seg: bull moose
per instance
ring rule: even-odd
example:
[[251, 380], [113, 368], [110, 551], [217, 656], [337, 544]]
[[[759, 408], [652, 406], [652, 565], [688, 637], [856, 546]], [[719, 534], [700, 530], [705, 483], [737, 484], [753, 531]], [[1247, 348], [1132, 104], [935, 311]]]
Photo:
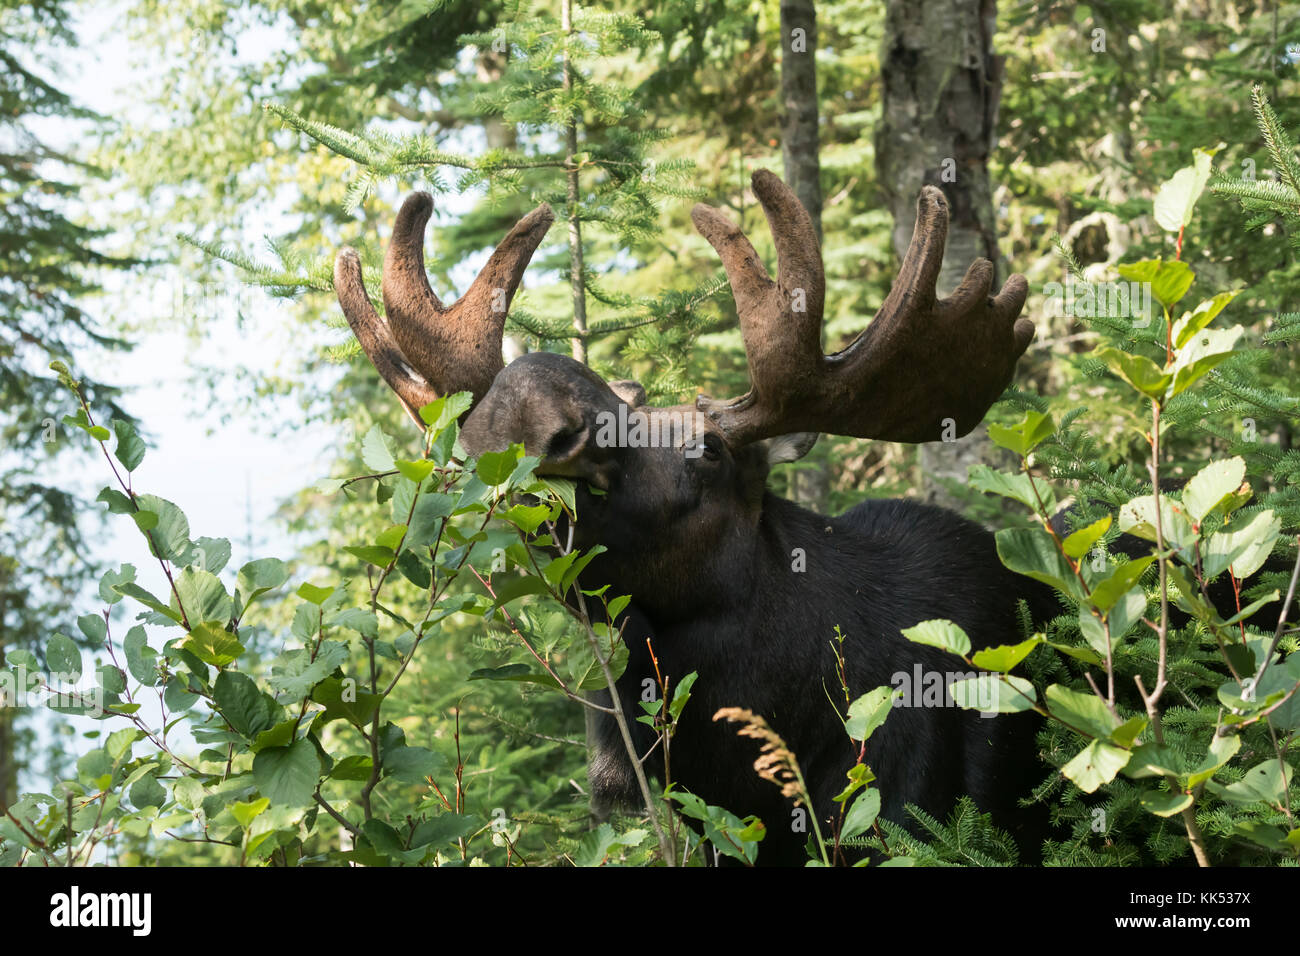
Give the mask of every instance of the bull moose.
[[[446, 308], [431, 290], [424, 270], [423, 237], [433, 204], [427, 193], [410, 195], [398, 214], [383, 266], [383, 318], [368, 299], [355, 251], [344, 248], [335, 261], [335, 288], [350, 326], [377, 370], [411, 414], [440, 395], [468, 390], [475, 397], [460, 434], [470, 456], [519, 442], [541, 459], [537, 472], [576, 479], [576, 546], [606, 548], [584, 573], [584, 582], [632, 596], [623, 632], [631, 658], [617, 686], [625, 712], [636, 713], [644, 679], [654, 675], [645, 637], [650, 637], [663, 673], [699, 676], [672, 745], [672, 778], [680, 787], [740, 815], [757, 814], [768, 826], [759, 861], [791, 865], [806, 860], [797, 812], [779, 790], [753, 773], [756, 745], [712, 718], [719, 707], [740, 706], [762, 715], [797, 754], [819, 818], [827, 819], [855, 756], [827, 692], [839, 689], [832, 638], [841, 629], [847, 682], [855, 695], [889, 683], [898, 672], [946, 673], [961, 662], [939, 650], [909, 642], [899, 632], [923, 620], [948, 617], [963, 627], [977, 648], [1018, 639], [1020, 600], [1040, 622], [1056, 608], [1050, 591], [1002, 567], [989, 532], [951, 511], [903, 500], [869, 500], [836, 517], [820, 516], [766, 490], [769, 469], [806, 453], [820, 432], [913, 444], [970, 432], [1005, 388], [1035, 329], [1021, 314], [1028, 286], [1017, 274], [992, 296], [993, 265], [977, 259], [952, 295], [940, 300], [935, 291], [947, 233], [948, 207], [939, 188], [922, 188], [912, 240], [890, 293], [871, 323], [845, 349], [825, 356], [820, 341], [825, 285], [819, 242], [807, 211], [778, 176], [759, 170], [751, 181], [775, 241], [780, 271], [774, 282], [744, 233], [721, 212], [700, 203], [692, 220], [724, 263], [739, 317], [752, 388], [730, 402], [699, 396], [692, 406], [652, 408], [635, 382], [607, 382], [573, 358], [541, 350], [502, 366], [501, 345], [506, 312], [531, 256], [555, 218], [547, 205], [536, 208], [509, 232], [464, 296]], [[1034, 855], [1043, 818], [1016, 805], [1040, 774], [1032, 713], [987, 718], [952, 706], [897, 707], [865, 749], [883, 797], [882, 816], [903, 823], [908, 802], [939, 816], [966, 793]], [[631, 765], [612, 719], [597, 726], [589, 771], [594, 799], [607, 805], [635, 797]], [[612, 418], [644, 424], [671, 439], [654, 443], [609, 441], [601, 426]], [[635, 723], [642, 753], [652, 750], [651, 730]], [[651, 773], [663, 773], [657, 749], [645, 761]]]

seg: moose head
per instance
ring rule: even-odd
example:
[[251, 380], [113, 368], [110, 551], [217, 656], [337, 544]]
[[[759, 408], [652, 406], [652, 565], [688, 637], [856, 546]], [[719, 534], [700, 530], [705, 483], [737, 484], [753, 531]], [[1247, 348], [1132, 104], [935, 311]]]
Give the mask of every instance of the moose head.
[[[356, 252], [344, 248], [336, 260], [335, 285], [344, 312], [366, 354], [418, 423], [417, 409], [440, 396], [466, 389], [475, 397], [460, 434], [471, 456], [520, 442], [540, 460], [537, 472], [578, 479], [577, 546], [607, 549], [583, 574], [631, 596], [638, 629], [654, 639], [659, 661], [679, 676], [697, 670], [696, 697], [714, 693], [684, 717], [673, 752], [673, 773], [682, 785], [731, 810], [778, 819], [790, 811], [752, 773], [735, 737], [708, 721], [715, 705], [743, 705], [767, 717], [802, 757], [819, 811], [842, 786], [847, 757], [827, 744], [841, 736], [828, 703], [807, 698], [835, 667], [826, 644], [835, 626], [857, 635], [846, 671], [860, 694], [919, 662], [941, 668], [941, 653], [904, 641], [898, 630], [929, 618], [948, 617], [963, 625], [976, 644], [1000, 643], [1016, 628], [1015, 600], [1034, 585], [1000, 567], [987, 532], [950, 513], [892, 502], [865, 504], [836, 519], [813, 515], [765, 490], [770, 466], [806, 454], [820, 432], [912, 443], [966, 435], [1003, 391], [1035, 330], [1020, 314], [1028, 287], [1018, 274], [992, 296], [993, 265], [978, 259], [950, 297], [935, 295], [948, 225], [947, 201], [935, 186], [921, 190], [914, 233], [891, 291], [870, 324], [847, 347], [827, 356], [820, 345], [826, 280], [813, 221], [789, 188], [770, 172], [758, 171], [751, 182], [774, 236], [779, 268], [774, 282], [745, 234], [722, 213], [701, 203], [691, 217], [724, 264], [739, 315], [751, 385], [744, 396], [726, 401], [700, 395], [692, 405], [652, 408], [635, 382], [609, 382], [567, 355], [530, 353], [503, 367], [501, 345], [505, 317], [524, 270], [555, 217], [548, 206], [537, 207], [508, 233], [464, 296], [446, 307], [430, 289], [423, 265], [423, 233], [433, 207], [428, 194], [412, 194], [399, 211], [384, 263], [382, 319], [369, 302]], [[893, 718], [894, 736], [868, 754], [877, 776], [892, 778], [883, 813], [900, 818], [904, 800], [939, 811], [962, 792], [1011, 807], [1008, 780], [1023, 784], [1027, 762], [1022, 721], [1014, 750], [1000, 720], [971, 724], [956, 712]], [[616, 734], [592, 757], [592, 786], [615, 799], [631, 786]], [[618, 691], [632, 706], [648, 665], [641, 633], [625, 636], [632, 655]], [[769, 861], [798, 862], [800, 839], [770, 837]], [[793, 549], [806, 550], [806, 567], [792, 575], [789, 557]]]
[[[975, 427], [1009, 382], [1017, 360], [1033, 337], [1033, 323], [1019, 317], [1028, 290], [1023, 276], [1013, 275], [995, 298], [990, 296], [994, 267], [983, 258], [971, 265], [960, 287], [944, 300], [935, 297], [948, 223], [947, 200], [933, 185], [922, 189], [913, 237], [891, 292], [868, 327], [843, 349], [827, 356], [820, 345], [826, 279], [811, 217], [789, 188], [771, 172], [759, 170], [751, 181], [775, 239], [779, 268], [775, 283], [744, 233], [727, 216], [702, 203], [693, 208], [692, 220], [723, 261], [738, 311], [751, 381], [748, 393], [731, 401], [699, 396], [694, 404], [663, 408], [646, 406], [644, 392], [635, 382], [607, 382], [569, 356], [546, 352], [529, 353], [503, 369], [501, 342], [506, 315], [525, 268], [555, 218], [549, 206], [541, 205], [511, 229], [464, 296], [447, 308], [430, 289], [423, 265], [423, 237], [433, 204], [427, 193], [409, 196], [397, 217], [382, 273], [385, 318], [378, 317], [365, 290], [356, 253], [344, 248], [336, 260], [335, 284], [345, 315], [366, 353], [418, 423], [417, 409], [439, 396], [467, 389], [475, 398], [460, 435], [471, 456], [522, 441], [528, 453], [541, 457], [538, 473], [580, 478], [580, 545], [605, 544], [605, 565], [615, 582], [651, 605], [660, 603], [644, 591], [654, 581], [682, 608], [685, 579], [708, 591], [713, 576], [685, 557], [760, 521], [766, 476], [771, 465], [799, 458], [811, 448], [819, 432], [911, 443], [963, 436]], [[584, 483], [597, 487], [599, 495], [586, 494]]]

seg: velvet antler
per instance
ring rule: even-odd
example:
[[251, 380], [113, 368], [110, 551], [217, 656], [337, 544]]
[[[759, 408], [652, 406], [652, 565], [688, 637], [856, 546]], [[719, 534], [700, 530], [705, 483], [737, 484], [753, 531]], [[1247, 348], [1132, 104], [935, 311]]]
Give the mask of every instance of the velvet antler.
[[846, 349], [824, 356], [820, 342], [825, 286], [821, 255], [811, 219], [790, 189], [773, 174], [760, 169], [751, 180], [774, 237], [778, 259], [778, 280], [773, 282], [748, 239], [738, 227], [716, 209], [700, 204], [691, 213], [696, 227], [722, 258], [737, 306], [751, 378], [751, 390], [738, 400], [722, 401], [700, 396], [697, 403], [737, 445], [785, 433], [818, 431], [901, 442], [920, 442], [970, 432], [1009, 383], [1016, 362], [1034, 336], [1033, 324], [1018, 317], [1028, 292], [1025, 278], [1014, 274], [995, 298], [989, 296], [994, 266], [983, 258], [972, 264], [959, 288], [950, 297], [938, 301], [935, 290], [947, 234], [948, 210], [941, 190], [931, 186], [922, 188], [913, 238], [890, 293], [870, 324]]
[[377, 315], [364, 286], [359, 259], [352, 248], [341, 249], [335, 262], [335, 289], [350, 326], [366, 354], [421, 428], [418, 409], [437, 397], [461, 391], [471, 391], [476, 402], [486, 393], [502, 366], [501, 348], [505, 319], [526, 266], [554, 220], [553, 211], [544, 203], [518, 222], [498, 246], [467, 292], [451, 306], [444, 306], [430, 288], [424, 267], [423, 240], [433, 200], [427, 193], [414, 193], [406, 199], [398, 213], [384, 263], [382, 288], [385, 317]]

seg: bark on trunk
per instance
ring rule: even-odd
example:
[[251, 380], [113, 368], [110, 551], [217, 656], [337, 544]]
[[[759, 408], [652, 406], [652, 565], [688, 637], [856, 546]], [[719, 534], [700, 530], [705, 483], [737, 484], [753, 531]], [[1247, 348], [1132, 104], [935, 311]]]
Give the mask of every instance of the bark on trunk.
[[[816, 43], [816, 14], [814, 0], [780, 0], [780, 25], [782, 41], [781, 77], [782, 123], [782, 149], [785, 180], [810, 214], [820, 242], [822, 235], [822, 195], [820, 179], [817, 79], [815, 59]], [[827, 461], [817, 460], [795, 471], [791, 487], [791, 497], [803, 506], [820, 513], [827, 511], [829, 492], [829, 469]]]
[[[938, 284], [941, 297], [955, 289], [972, 260], [983, 256], [994, 262], [999, 284], [1005, 272], [998, 253], [988, 161], [995, 140], [1003, 61], [991, 51], [996, 18], [996, 0], [888, 0], [882, 52], [883, 106], [876, 146], [879, 180], [894, 218], [893, 244], [900, 259], [911, 239], [917, 194], [924, 184], [940, 186], [949, 202], [951, 217], [944, 262]], [[965, 484], [970, 464], [996, 461], [998, 455], [981, 427], [960, 440], [924, 444], [920, 450], [923, 498], [951, 508], [961, 504], [941, 482], [946, 479]]]

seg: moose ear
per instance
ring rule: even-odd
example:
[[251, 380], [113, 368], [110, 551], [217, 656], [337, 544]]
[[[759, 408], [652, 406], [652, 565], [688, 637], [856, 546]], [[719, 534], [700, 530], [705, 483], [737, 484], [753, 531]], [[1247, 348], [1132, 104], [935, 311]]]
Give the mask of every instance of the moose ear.
[[647, 399], [646, 392], [640, 383], [632, 380], [621, 380], [608, 383], [609, 387], [621, 401], [627, 404], [630, 409], [644, 405]]
[[769, 466], [773, 466], [798, 460], [805, 456], [815, 445], [819, 437], [819, 432], [799, 432], [777, 436], [766, 441], [766, 450], [767, 462]]

